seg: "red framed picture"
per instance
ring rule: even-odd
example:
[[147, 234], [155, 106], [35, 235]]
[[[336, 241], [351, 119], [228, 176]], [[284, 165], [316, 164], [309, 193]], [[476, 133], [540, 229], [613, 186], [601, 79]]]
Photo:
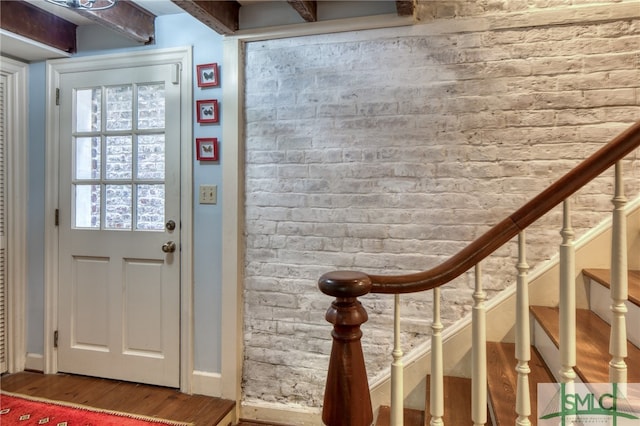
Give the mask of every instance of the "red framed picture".
[[218, 67], [217, 63], [212, 63], [208, 64], [197, 65], [197, 81], [198, 87], [205, 87], [218, 86], [219, 82], [218, 75]]
[[196, 138], [196, 150], [197, 160], [202, 161], [218, 161], [218, 142], [217, 138]]
[[196, 103], [197, 123], [218, 123], [219, 119], [218, 108], [218, 100], [197, 100]]

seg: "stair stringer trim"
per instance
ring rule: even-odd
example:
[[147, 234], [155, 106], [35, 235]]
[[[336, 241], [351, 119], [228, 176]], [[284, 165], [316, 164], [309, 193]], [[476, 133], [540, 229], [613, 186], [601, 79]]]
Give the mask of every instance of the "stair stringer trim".
[[[588, 308], [589, 280], [584, 278], [580, 271], [587, 267], [609, 268], [610, 259], [596, 254], [598, 248], [603, 248], [610, 252], [612, 219], [610, 215], [575, 241], [577, 281], [577, 308]], [[470, 313], [442, 331], [445, 374], [460, 377], [471, 377], [471, 317]], [[403, 357], [404, 366], [403, 389], [405, 408], [424, 410], [426, 394], [426, 377], [430, 372], [431, 343], [428, 339]], [[514, 342], [515, 300], [516, 284], [514, 283], [486, 303], [487, 311], [487, 341]], [[559, 275], [559, 255], [556, 254], [529, 272], [530, 305], [557, 306], [558, 302], [557, 279]], [[640, 196], [626, 205], [627, 231], [630, 252], [640, 251]], [[375, 411], [382, 405], [389, 405], [390, 397], [390, 367], [387, 367], [370, 381], [372, 405]], [[636, 259], [629, 259], [629, 268], [640, 268]], [[516, 270], [514, 262], [514, 275]]]

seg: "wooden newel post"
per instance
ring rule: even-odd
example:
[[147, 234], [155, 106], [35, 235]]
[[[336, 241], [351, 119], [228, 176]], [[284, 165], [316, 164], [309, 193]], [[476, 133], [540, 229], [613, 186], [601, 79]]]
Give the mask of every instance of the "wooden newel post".
[[368, 315], [357, 298], [366, 294], [371, 290], [371, 281], [365, 273], [346, 271], [326, 273], [319, 279], [319, 287], [323, 293], [336, 298], [326, 313], [326, 319], [334, 325], [332, 349], [325, 390], [322, 419], [326, 426], [371, 426], [373, 419], [373, 414], [367, 376], [362, 349], [360, 325], [367, 321]]

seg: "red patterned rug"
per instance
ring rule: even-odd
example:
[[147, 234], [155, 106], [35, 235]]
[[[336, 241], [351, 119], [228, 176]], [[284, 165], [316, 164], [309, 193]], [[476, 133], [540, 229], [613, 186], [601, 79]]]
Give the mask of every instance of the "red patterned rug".
[[49, 400], [5, 392], [3, 391], [0, 396], [0, 426], [29, 426], [33, 425], [60, 426], [194, 426], [190, 423], [176, 422], [150, 417], [98, 409], [70, 403]]

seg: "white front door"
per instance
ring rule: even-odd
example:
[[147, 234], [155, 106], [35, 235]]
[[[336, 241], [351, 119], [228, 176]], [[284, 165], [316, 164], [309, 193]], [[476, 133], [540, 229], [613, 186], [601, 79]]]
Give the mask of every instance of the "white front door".
[[175, 387], [179, 386], [180, 352], [180, 89], [175, 76], [175, 65], [155, 65], [116, 70], [66, 73], [60, 77], [59, 254], [58, 339], [58, 371]]

